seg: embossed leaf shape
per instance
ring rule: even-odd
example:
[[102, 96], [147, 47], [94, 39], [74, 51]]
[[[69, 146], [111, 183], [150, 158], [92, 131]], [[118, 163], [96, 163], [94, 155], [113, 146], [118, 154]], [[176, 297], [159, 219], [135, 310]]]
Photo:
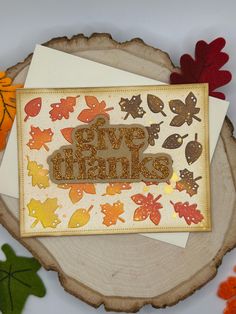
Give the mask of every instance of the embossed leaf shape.
[[64, 184], [58, 185], [59, 188], [66, 189], [70, 189], [69, 194], [70, 199], [74, 204], [80, 201], [85, 193], [92, 194], [96, 194], [96, 189], [94, 184], [90, 183], [84, 183], [80, 184]]
[[124, 205], [122, 202], [118, 201], [110, 205], [109, 203], [103, 204], [100, 205], [102, 209], [101, 212], [104, 214], [103, 223], [105, 225], [108, 227], [112, 225], [116, 225], [117, 221], [119, 220], [119, 221], [124, 223], [126, 221], [121, 217], [120, 217], [124, 212]]
[[203, 220], [204, 218], [204, 217], [200, 211], [200, 210], [197, 209], [197, 204], [189, 204], [189, 202], [183, 202], [185, 203], [180, 202], [174, 203], [171, 201], [170, 202], [173, 206], [176, 213], [178, 213], [179, 217], [181, 218], [183, 217], [188, 225], [191, 225], [192, 223], [197, 224]]
[[40, 150], [43, 146], [45, 150], [49, 151], [49, 147], [45, 144], [48, 143], [52, 141], [52, 138], [54, 134], [51, 129], [52, 128], [42, 130], [38, 127], [31, 126], [31, 130], [30, 132], [31, 138], [27, 144], [27, 147], [28, 145], [30, 149], [33, 149]]
[[27, 156], [28, 164], [27, 163], [28, 176], [32, 176], [32, 186], [36, 186], [37, 185], [40, 189], [49, 187], [49, 179], [48, 175], [49, 171], [48, 170], [43, 168], [43, 166], [34, 161], [30, 160]]
[[196, 181], [201, 179], [202, 177], [200, 176], [194, 179], [193, 172], [191, 172], [187, 169], [183, 169], [185, 170], [180, 170], [180, 180], [176, 182], [176, 189], [180, 191], [184, 191], [185, 190], [188, 195], [192, 196], [196, 194], [197, 194], [199, 186], [196, 182]]
[[142, 106], [141, 108], [142, 98], [141, 100], [141, 95], [136, 95], [138, 96], [134, 96], [130, 99], [126, 98], [121, 98], [119, 104], [122, 112], [126, 112], [127, 113], [124, 118], [124, 120], [126, 120], [130, 114], [134, 119], [137, 118], [142, 118], [146, 112], [144, 110]]
[[172, 126], [179, 127], [186, 123], [189, 125], [191, 125], [194, 119], [200, 122], [202, 120], [195, 114], [198, 114], [200, 110], [201, 109], [196, 107], [197, 102], [197, 98], [195, 96], [191, 91], [187, 96], [185, 100], [185, 103], [178, 99], [171, 100], [169, 103], [170, 108], [172, 112], [176, 114], [176, 115], [172, 120], [170, 124]]
[[70, 96], [65, 98], [60, 99], [60, 102], [51, 104], [51, 111], [49, 112], [51, 120], [53, 121], [65, 119], [69, 119], [69, 117], [70, 113], [74, 112], [74, 107], [76, 104], [76, 99], [80, 96]]
[[85, 96], [85, 100], [86, 104], [89, 108], [90, 109], [83, 109], [81, 112], [78, 116], [78, 120], [87, 123], [91, 122], [97, 115], [102, 115], [108, 118], [109, 118], [108, 110], [109, 111], [114, 109], [113, 107], [107, 108], [106, 109], [106, 104], [104, 100], [103, 99], [100, 103], [98, 100], [95, 96]]
[[58, 224], [60, 224], [61, 221], [56, 213], [55, 213], [59, 206], [57, 202], [57, 198], [48, 198], [43, 202], [39, 201], [41, 200], [31, 199], [27, 206], [29, 211], [29, 216], [35, 218], [35, 220], [32, 225], [31, 227], [34, 228], [39, 222], [42, 224], [43, 228], [56, 228]]
[[32, 295], [39, 297], [44, 297], [46, 293], [46, 290], [42, 281], [37, 273], [41, 266], [34, 258], [32, 258], [17, 256], [13, 250], [7, 243], [2, 246], [2, 250], [6, 257], [6, 261], [0, 261], [0, 311], [4, 314], [21, 314], [25, 304], [29, 296]]

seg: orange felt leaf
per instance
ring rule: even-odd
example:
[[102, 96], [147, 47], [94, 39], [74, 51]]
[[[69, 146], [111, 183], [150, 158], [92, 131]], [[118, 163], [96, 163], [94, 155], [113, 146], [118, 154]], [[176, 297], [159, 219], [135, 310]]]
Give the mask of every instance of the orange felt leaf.
[[109, 118], [109, 114], [106, 112], [114, 109], [113, 107], [109, 108], [106, 108], [106, 104], [104, 100], [103, 99], [100, 103], [97, 98], [93, 96], [85, 96], [85, 100], [87, 105], [89, 108], [90, 109], [85, 109], [81, 111], [81, 112], [78, 116], [78, 120], [87, 123], [91, 122], [97, 115], [103, 115]]
[[120, 194], [122, 190], [130, 190], [132, 188], [130, 184], [128, 183], [109, 183], [109, 184], [106, 188], [106, 193], [103, 195], [111, 195]]
[[236, 277], [231, 277], [233, 276], [229, 277], [228, 277], [226, 281], [222, 282], [219, 286], [218, 292], [217, 293], [219, 297], [225, 300], [228, 300], [233, 297], [236, 297]]
[[70, 189], [69, 194], [70, 199], [72, 202], [74, 204], [80, 201], [85, 193], [92, 194], [96, 194], [96, 189], [94, 184], [86, 183], [84, 184], [68, 184], [58, 185], [59, 188], [66, 189]]
[[54, 133], [52, 132], [51, 128], [42, 130], [38, 127], [31, 126], [31, 130], [30, 132], [31, 138], [27, 144], [27, 147], [28, 145], [30, 149], [35, 149], [39, 150], [43, 147], [48, 151], [49, 149], [47, 145], [45, 144], [52, 141], [52, 137]]
[[74, 97], [70, 96], [71, 97], [66, 97], [66, 99], [60, 99], [60, 102], [51, 104], [52, 109], [51, 110], [49, 113], [52, 121], [60, 120], [63, 118], [68, 119], [70, 113], [74, 112], [74, 107], [76, 104], [76, 100], [79, 96]]
[[124, 223], [125, 221], [124, 219], [119, 216], [124, 213], [124, 208], [123, 210], [124, 204], [119, 201], [116, 202], [112, 204], [113, 205], [106, 203], [107, 204], [102, 204], [100, 205], [102, 209], [101, 212], [104, 214], [103, 223], [105, 225], [108, 227], [112, 225], [116, 225], [117, 221], [118, 220]]
[[226, 314], [236, 314], [236, 299], [234, 299], [236, 298], [232, 299], [228, 301], [227, 300], [226, 307], [227, 308], [225, 308], [223, 313]]
[[24, 86], [20, 84], [15, 85], [11, 85], [12, 83], [12, 79], [8, 77], [6, 77], [6, 73], [4, 72], [0, 72], [0, 150], [3, 150], [5, 148], [6, 144], [7, 135], [11, 128], [14, 120], [16, 109], [16, 105], [15, 94], [17, 88], [20, 88]]

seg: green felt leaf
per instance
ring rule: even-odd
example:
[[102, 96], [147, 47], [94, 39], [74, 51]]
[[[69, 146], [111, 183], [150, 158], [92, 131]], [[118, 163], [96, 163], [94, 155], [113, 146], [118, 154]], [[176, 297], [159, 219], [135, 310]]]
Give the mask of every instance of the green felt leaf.
[[38, 261], [33, 258], [29, 258], [25, 257], [17, 256], [13, 250], [7, 243], [2, 246], [2, 250], [6, 257], [6, 261], [0, 261], [0, 310], [4, 314], [18, 314], [22, 312], [24, 306], [27, 299], [30, 295], [34, 295], [40, 297], [45, 296], [46, 290], [42, 281], [36, 272], [41, 268], [41, 266]]

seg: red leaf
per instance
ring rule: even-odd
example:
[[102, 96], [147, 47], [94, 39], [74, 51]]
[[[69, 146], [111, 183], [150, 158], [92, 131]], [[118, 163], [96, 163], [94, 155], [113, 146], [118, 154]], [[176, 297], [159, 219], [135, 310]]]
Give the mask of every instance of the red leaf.
[[100, 103], [97, 98], [93, 96], [85, 96], [85, 100], [87, 105], [90, 109], [86, 109], [82, 110], [78, 117], [78, 120], [87, 123], [91, 122], [97, 115], [103, 115], [109, 118], [109, 114], [106, 112], [114, 109], [113, 107], [111, 108], [106, 108], [106, 104], [104, 100], [103, 99]]
[[42, 104], [42, 100], [41, 97], [38, 97], [31, 100], [26, 104], [24, 109], [26, 114], [26, 116], [24, 120], [25, 122], [27, 121], [29, 117], [34, 117], [38, 115], [41, 109]]
[[149, 194], [147, 196], [140, 194], [133, 195], [131, 198], [136, 204], [140, 206], [135, 210], [133, 218], [134, 221], [141, 221], [146, 220], [149, 216], [151, 221], [156, 225], [158, 225], [160, 221], [161, 217], [160, 211], [158, 210], [162, 208], [162, 204], [157, 201], [161, 198], [161, 195], [155, 198], [154, 197], [151, 193], [147, 193]]
[[76, 104], [76, 98], [80, 97], [78, 96], [74, 97], [70, 96], [72, 97], [66, 97], [66, 99], [60, 99], [60, 102], [51, 104], [52, 110], [49, 112], [51, 120], [53, 121], [60, 120], [63, 118], [68, 119], [69, 117], [69, 113], [75, 112], [74, 111], [74, 107]]
[[176, 213], [178, 213], [178, 214], [180, 218], [184, 217], [185, 220], [188, 225], [191, 225], [191, 223], [197, 224], [203, 220], [204, 218], [205, 217], [201, 214], [200, 210], [197, 209], [197, 204], [194, 204], [190, 205], [189, 202], [183, 202], [185, 203], [179, 202], [178, 202], [174, 204], [171, 200], [170, 202], [173, 206]]
[[217, 92], [214, 90], [230, 82], [232, 76], [229, 71], [224, 71], [220, 70], [223, 65], [228, 61], [229, 57], [227, 54], [221, 51], [225, 45], [225, 39], [221, 38], [218, 38], [208, 44], [204, 41], [197, 42], [195, 49], [195, 60], [189, 54], [185, 54], [181, 57], [180, 62], [181, 73], [175, 72], [171, 74], [170, 79], [171, 84], [196, 83], [209, 83], [209, 95], [213, 96], [218, 98], [225, 99], [225, 95], [223, 93]]

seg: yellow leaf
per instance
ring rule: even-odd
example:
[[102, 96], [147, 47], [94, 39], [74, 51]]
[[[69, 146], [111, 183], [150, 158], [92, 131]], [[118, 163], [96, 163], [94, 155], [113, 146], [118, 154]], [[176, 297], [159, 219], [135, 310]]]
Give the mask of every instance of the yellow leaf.
[[81, 227], [85, 225], [89, 222], [90, 218], [90, 212], [93, 207], [92, 204], [87, 210], [83, 208], [81, 208], [75, 211], [71, 217], [68, 226], [70, 228], [76, 228]]
[[39, 164], [35, 161], [31, 161], [27, 156], [28, 162], [27, 168], [28, 172], [28, 176], [31, 176], [32, 178], [32, 186], [36, 186], [37, 185], [40, 189], [45, 188], [46, 188], [50, 185], [49, 184], [48, 170], [43, 168], [43, 166]]
[[55, 212], [59, 206], [57, 202], [57, 198], [49, 198], [42, 202], [38, 200], [33, 199], [32, 198], [27, 206], [29, 210], [29, 216], [35, 218], [35, 220], [32, 225], [31, 227], [33, 228], [40, 222], [44, 228], [56, 228], [57, 226], [61, 221], [58, 217], [58, 216]]

